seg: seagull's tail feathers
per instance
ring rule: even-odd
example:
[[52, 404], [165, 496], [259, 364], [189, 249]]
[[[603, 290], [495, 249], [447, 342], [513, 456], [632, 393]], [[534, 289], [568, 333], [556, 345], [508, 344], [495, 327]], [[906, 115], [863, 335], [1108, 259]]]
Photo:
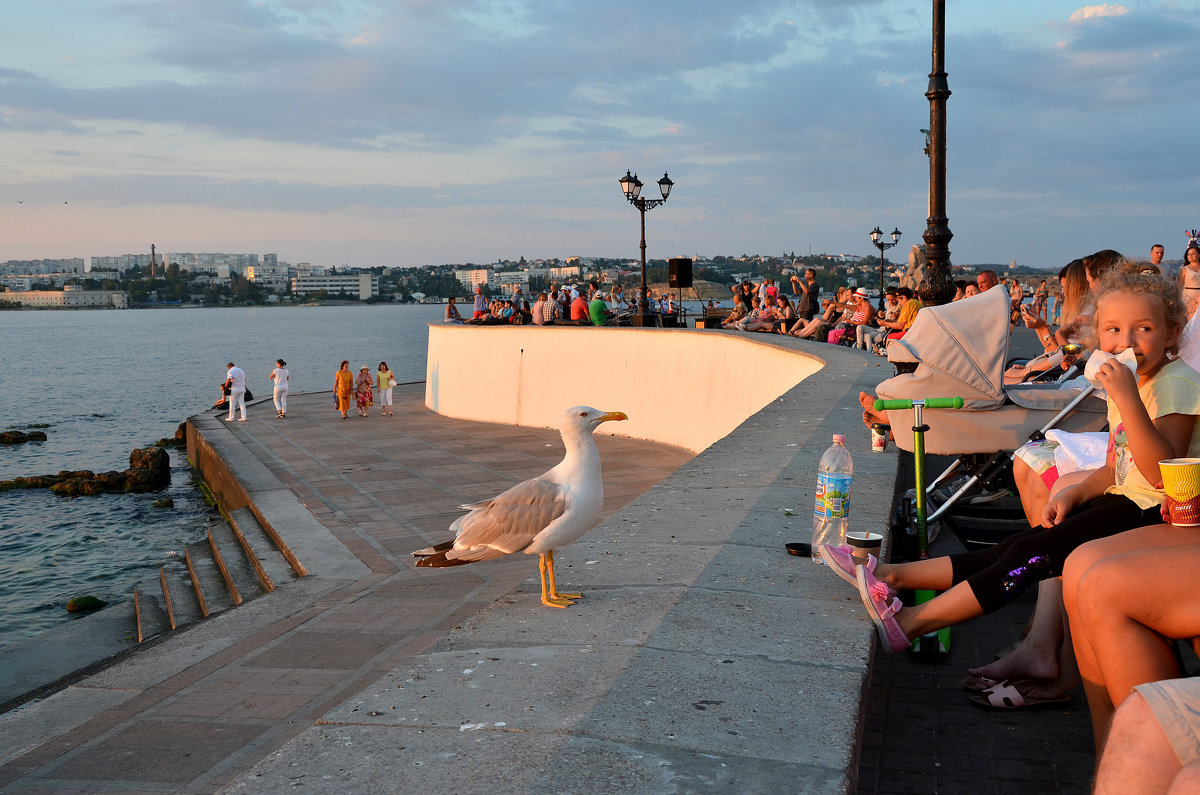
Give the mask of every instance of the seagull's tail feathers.
[[434, 554], [419, 558], [416, 562], [417, 567], [446, 567], [469, 564], [469, 563], [501, 557], [510, 553], [485, 546], [455, 549], [449, 548], [438, 551]]
[[453, 547], [454, 541], [450, 540], [445, 542], [419, 550], [412, 552], [413, 557], [422, 558], [432, 556], [450, 549]]

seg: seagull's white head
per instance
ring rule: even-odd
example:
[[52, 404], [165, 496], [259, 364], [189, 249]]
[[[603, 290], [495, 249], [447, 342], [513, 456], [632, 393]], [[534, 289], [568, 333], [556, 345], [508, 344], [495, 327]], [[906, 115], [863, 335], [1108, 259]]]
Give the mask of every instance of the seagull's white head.
[[622, 412], [604, 412], [588, 406], [575, 406], [566, 410], [563, 415], [561, 425], [564, 434], [570, 432], [591, 434], [602, 422], [628, 420], [627, 415]]

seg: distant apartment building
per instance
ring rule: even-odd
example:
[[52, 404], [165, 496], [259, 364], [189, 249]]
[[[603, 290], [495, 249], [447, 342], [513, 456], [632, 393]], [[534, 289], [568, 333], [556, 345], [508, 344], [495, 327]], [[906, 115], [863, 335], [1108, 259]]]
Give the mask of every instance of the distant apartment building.
[[0, 300], [15, 302], [27, 307], [49, 309], [68, 309], [109, 308], [124, 309], [128, 307], [128, 294], [123, 291], [91, 291], [68, 285], [61, 291], [21, 291], [0, 293]]
[[517, 288], [520, 288], [527, 296], [529, 292], [529, 276], [527, 272], [502, 272], [495, 275], [497, 285], [498, 285], [502, 294], [507, 295], [514, 293]]
[[263, 264], [248, 266], [246, 273], [246, 278], [257, 285], [275, 292], [285, 292], [289, 283], [289, 270], [286, 264], [282, 265], [267, 262], [267, 257], [274, 257], [274, 255], [265, 255]]
[[576, 278], [580, 276], [581, 270], [579, 265], [570, 265], [566, 266], [556, 266], [545, 268], [549, 276], [556, 280], [571, 278]]
[[24, 260], [10, 260], [0, 264], [0, 275], [34, 275], [63, 274], [82, 275], [85, 271], [84, 259], [80, 258], [65, 258], [63, 259]]
[[368, 273], [361, 274], [298, 276], [292, 280], [292, 290], [297, 296], [324, 290], [331, 294], [343, 293], [356, 295], [361, 301], [379, 294], [379, 276]]
[[300, 276], [317, 276], [326, 274], [328, 269], [323, 266], [315, 266], [306, 262], [301, 262], [294, 265], [295, 275]]
[[259, 258], [257, 254], [236, 253], [211, 253], [175, 252], [164, 255], [164, 265], [174, 264], [194, 274], [203, 273], [214, 273], [221, 275], [220, 267], [225, 265], [224, 274], [235, 273], [244, 276], [248, 268], [259, 264]]
[[115, 271], [120, 274], [135, 268], [149, 269], [151, 261], [151, 255], [147, 253], [135, 254], [111, 255], [99, 256], [93, 255], [90, 259], [90, 271]]
[[491, 269], [483, 268], [481, 269], [459, 269], [455, 271], [455, 275], [464, 288], [471, 291], [480, 286], [491, 286], [494, 282], [494, 275]]

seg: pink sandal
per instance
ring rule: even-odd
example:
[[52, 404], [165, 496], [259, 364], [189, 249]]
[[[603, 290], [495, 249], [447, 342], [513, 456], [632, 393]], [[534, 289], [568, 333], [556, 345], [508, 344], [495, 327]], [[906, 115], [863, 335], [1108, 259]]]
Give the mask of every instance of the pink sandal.
[[[847, 582], [857, 587], [858, 583], [856, 569], [859, 565], [852, 555], [852, 548], [847, 545], [841, 545], [823, 544], [818, 547], [821, 558], [840, 577]], [[873, 555], [868, 555], [868, 560], [864, 567], [873, 575], [878, 563], [877, 558]], [[896, 596], [898, 592], [888, 586], [889, 598]]]
[[900, 599], [890, 596], [890, 590], [886, 584], [879, 581], [863, 566], [857, 566], [856, 573], [860, 596], [876, 628], [878, 636], [886, 651], [896, 653], [909, 647], [910, 641], [895, 619], [896, 614], [903, 608]]

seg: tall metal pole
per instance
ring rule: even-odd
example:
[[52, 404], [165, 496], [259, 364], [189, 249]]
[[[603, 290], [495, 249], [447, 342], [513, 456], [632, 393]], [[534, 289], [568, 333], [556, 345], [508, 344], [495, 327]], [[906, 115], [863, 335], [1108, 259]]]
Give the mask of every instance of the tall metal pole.
[[926, 305], [938, 305], [951, 302], [956, 291], [951, 277], [949, 243], [952, 237], [946, 213], [946, 147], [947, 125], [946, 102], [951, 94], [944, 66], [945, 28], [945, 0], [933, 0], [933, 25], [932, 66], [926, 95], [930, 103], [930, 153], [929, 216], [923, 238], [929, 263], [918, 289], [921, 302]]
[[646, 248], [645, 219], [646, 209], [645, 202], [635, 205], [639, 208], [641, 226], [640, 249], [640, 275], [641, 279], [638, 318], [638, 325], [643, 326], [653, 325], [648, 320], [650, 314], [647, 293], [647, 271]]
[[878, 311], [881, 315], [884, 311], [885, 275], [885, 266], [884, 251], [881, 247], [880, 252], [880, 271], [879, 286]]

